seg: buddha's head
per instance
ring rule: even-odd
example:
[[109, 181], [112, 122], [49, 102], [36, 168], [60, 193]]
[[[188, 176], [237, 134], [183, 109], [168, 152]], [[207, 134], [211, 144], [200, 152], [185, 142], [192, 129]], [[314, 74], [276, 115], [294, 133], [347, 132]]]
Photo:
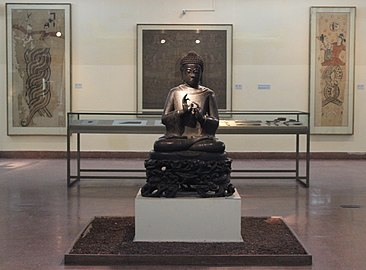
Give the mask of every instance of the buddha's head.
[[189, 86], [193, 88], [198, 88], [199, 84], [201, 81], [203, 71], [204, 67], [204, 63], [202, 59], [198, 54], [193, 51], [191, 51], [181, 59], [180, 64], [180, 68], [182, 76], [183, 82], [187, 84]]

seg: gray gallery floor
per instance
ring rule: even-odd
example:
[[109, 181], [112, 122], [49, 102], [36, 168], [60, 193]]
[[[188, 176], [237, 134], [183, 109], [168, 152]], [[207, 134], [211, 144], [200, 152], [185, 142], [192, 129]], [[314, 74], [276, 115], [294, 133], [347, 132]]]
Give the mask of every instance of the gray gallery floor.
[[[358, 160], [312, 160], [311, 165], [311, 185], [308, 190], [291, 180], [233, 180], [242, 197], [242, 216], [282, 216], [313, 256], [313, 267], [276, 267], [248, 268], [233, 267], [219, 268], [213, 267], [131, 266], [118, 267], [64, 266], [63, 255], [70, 247], [77, 235], [94, 216], [134, 216], [134, 197], [144, 180], [85, 180], [70, 189], [66, 188], [66, 161], [61, 159], [45, 160], [0, 159], [0, 270], [25, 269], [146, 269], [323, 269], [366, 269], [366, 161]], [[288, 165], [291, 161], [283, 160], [234, 160], [233, 168], [278, 167]], [[130, 168], [143, 167], [143, 160], [104, 160], [94, 159], [83, 161], [86, 166], [109, 166]]]

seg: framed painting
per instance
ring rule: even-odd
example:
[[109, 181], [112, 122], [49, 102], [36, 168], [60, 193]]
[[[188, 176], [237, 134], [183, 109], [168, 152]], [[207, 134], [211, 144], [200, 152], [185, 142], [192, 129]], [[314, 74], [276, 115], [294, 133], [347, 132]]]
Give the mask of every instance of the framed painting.
[[162, 111], [167, 96], [170, 89], [178, 85], [182, 82], [179, 63], [181, 58], [190, 51], [194, 51], [203, 58], [205, 65], [203, 74], [202, 85], [211, 88], [216, 94], [218, 105], [220, 111], [231, 111], [232, 52], [232, 25], [228, 24], [221, 25], [214, 25], [162, 24], [155, 25], [151, 24], [137, 24], [137, 66], [138, 70], [137, 74], [138, 78], [137, 87], [137, 110], [140, 112]]
[[7, 105], [8, 117], [8, 135], [66, 135], [67, 112], [70, 111], [71, 68], [71, 4], [29, 4], [7, 3], [6, 8], [7, 67], [7, 89], [8, 101]]
[[355, 23], [356, 7], [310, 7], [310, 93], [309, 98], [310, 116], [311, 134], [353, 134], [354, 74], [355, 32]]

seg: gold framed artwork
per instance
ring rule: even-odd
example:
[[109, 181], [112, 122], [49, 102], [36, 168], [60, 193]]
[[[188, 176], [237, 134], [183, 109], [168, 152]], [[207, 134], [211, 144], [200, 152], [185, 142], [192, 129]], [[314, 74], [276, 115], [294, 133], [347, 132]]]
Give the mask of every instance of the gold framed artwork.
[[139, 112], [162, 111], [166, 97], [170, 89], [182, 82], [179, 64], [179, 60], [190, 51], [194, 51], [204, 58], [205, 65], [205, 69], [203, 74], [202, 85], [206, 86], [215, 91], [220, 111], [231, 111], [232, 53], [232, 24], [138, 24], [137, 27], [137, 96], [137, 109]]
[[71, 65], [71, 5], [59, 3], [55, 4], [40, 4], [32, 3], [28, 4], [12, 3], [6, 3], [7, 68], [8, 122], [8, 135], [66, 135], [67, 113], [70, 109]]
[[310, 93], [309, 97], [310, 117], [310, 126], [312, 134], [353, 134], [354, 78], [355, 31], [355, 25], [356, 7], [310, 7]]

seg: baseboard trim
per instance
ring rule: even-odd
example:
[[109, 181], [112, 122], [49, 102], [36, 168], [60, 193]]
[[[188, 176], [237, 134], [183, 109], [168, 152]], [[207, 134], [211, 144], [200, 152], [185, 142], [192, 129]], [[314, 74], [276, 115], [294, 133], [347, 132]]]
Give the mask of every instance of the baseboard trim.
[[[63, 159], [67, 157], [67, 153], [64, 151], [0, 151], [0, 158], [19, 159]], [[295, 158], [295, 153], [291, 152], [228, 152], [228, 157], [235, 159], [291, 159]], [[148, 158], [148, 152], [118, 152], [110, 151], [112, 152], [102, 151], [85, 151], [81, 152], [81, 158], [105, 158], [124, 159], [139, 158], [144, 159]], [[312, 159], [366, 159], [366, 152], [314, 152], [310, 155]], [[71, 153], [72, 158], [76, 158], [76, 151]], [[305, 158], [305, 153], [301, 152], [300, 155], [301, 158]]]

